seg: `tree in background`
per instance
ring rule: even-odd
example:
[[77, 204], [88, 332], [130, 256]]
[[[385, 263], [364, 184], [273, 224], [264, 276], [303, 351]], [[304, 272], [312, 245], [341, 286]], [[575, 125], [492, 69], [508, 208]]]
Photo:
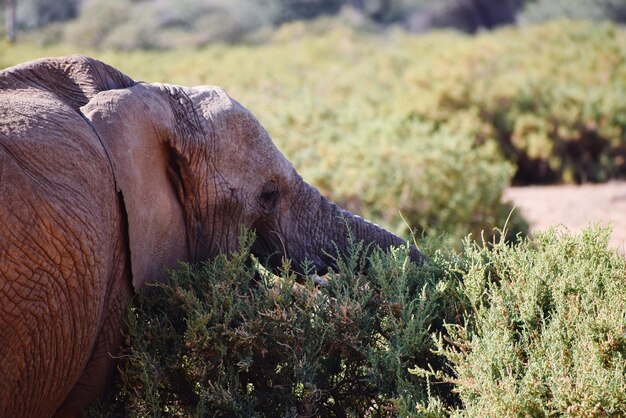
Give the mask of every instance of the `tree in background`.
[[599, 21], [604, 20], [611, 20], [623, 23], [626, 23], [626, 0], [538, 0], [529, 2], [519, 19], [523, 23], [535, 23], [542, 22], [558, 18], [563, 18], [593, 20]]
[[[20, 0], [16, 10], [17, 14], [17, 21], [20, 27], [29, 28], [39, 28], [55, 22], [63, 22], [75, 18], [78, 14], [80, 0]], [[17, 0], [8, 0], [14, 2]]]
[[5, 9], [6, 31], [9, 42], [13, 43], [16, 39], [15, 20], [16, 13], [15, 12], [15, 0], [6, 0]]
[[492, 29], [498, 26], [515, 23], [518, 11], [524, 6], [526, 0], [447, 0], [435, 2], [426, 0], [422, 2], [429, 5], [425, 8], [415, 8], [404, 17], [404, 24], [410, 31], [421, 32], [436, 28], [455, 28], [472, 34], [482, 28]]
[[277, 18], [274, 23], [280, 23], [293, 20], [302, 19], [309, 19], [317, 17], [324, 14], [336, 14], [346, 2], [345, 0], [274, 0], [276, 6], [279, 11]]
[[19, 0], [4, 0], [4, 11], [6, 34], [10, 42], [15, 42], [17, 29], [35, 29], [43, 27], [53, 23], [66, 21], [77, 17], [81, 0]]

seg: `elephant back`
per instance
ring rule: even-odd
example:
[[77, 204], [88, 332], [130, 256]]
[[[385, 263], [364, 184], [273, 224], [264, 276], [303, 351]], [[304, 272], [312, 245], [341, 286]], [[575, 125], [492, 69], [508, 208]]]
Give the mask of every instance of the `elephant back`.
[[0, 90], [33, 89], [40, 89], [51, 93], [64, 103], [78, 112], [80, 107], [85, 105], [97, 94], [102, 91], [131, 87], [137, 82], [118, 70], [96, 59], [82, 55], [72, 55], [64, 57], [44, 58], [28, 62], [0, 71]]

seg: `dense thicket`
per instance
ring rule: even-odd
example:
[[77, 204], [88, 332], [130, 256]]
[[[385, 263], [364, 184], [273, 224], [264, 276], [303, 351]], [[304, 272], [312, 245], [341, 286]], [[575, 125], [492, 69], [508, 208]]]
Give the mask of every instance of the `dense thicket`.
[[328, 287], [298, 286], [287, 271], [278, 277], [261, 272], [262, 279], [255, 282], [253, 269], [246, 267], [247, 247], [229, 258], [223, 256], [200, 266], [185, 266], [173, 273], [170, 283], [153, 287], [130, 312], [128, 346], [121, 365], [121, 381], [113, 397], [93, 413], [132, 416], [235, 416], [256, 417], [317, 416], [331, 417], [392, 416], [501, 416], [624, 416], [626, 405], [626, 259], [607, 247], [608, 231], [590, 230], [576, 237], [555, 229], [533, 239], [510, 244], [500, 241], [478, 245], [468, 240], [460, 253], [424, 248], [430, 259], [422, 270], [406, 260], [406, 251], [399, 249], [388, 255], [376, 254], [364, 274], [358, 274], [355, 257], [347, 260], [329, 277]]
[[444, 378], [445, 372], [414, 370], [416, 374], [454, 383], [454, 391], [460, 395], [462, 408], [452, 411], [451, 416], [481, 417], [488, 416], [541, 416], [620, 417], [626, 415], [626, 262], [623, 254], [606, 249], [611, 230], [588, 230], [575, 237], [563, 230], [554, 229], [531, 240], [524, 240], [518, 245], [498, 244], [492, 247], [481, 247], [467, 241], [463, 253], [445, 269], [458, 272], [462, 278], [460, 294], [467, 307], [462, 323], [446, 325], [446, 331], [437, 337], [439, 350], [447, 359], [454, 372]]
[[411, 374], [408, 368], [433, 364], [442, 366], [439, 358], [431, 352], [436, 346], [429, 336], [433, 329], [441, 329], [443, 322], [458, 321], [452, 285], [447, 285], [441, 269], [434, 265], [420, 269], [406, 260], [406, 250], [400, 249], [387, 256], [375, 255], [367, 276], [357, 273], [359, 246], [355, 245], [352, 257], [342, 262], [338, 271], [327, 276], [329, 284], [322, 289], [295, 283], [295, 277], [285, 272], [278, 277], [262, 271], [260, 280], [256, 280], [254, 268], [245, 267], [248, 251], [246, 245], [230, 258], [223, 256], [201, 266], [184, 266], [173, 274], [169, 283], [151, 288], [130, 314], [129, 344], [122, 367], [121, 386], [116, 398], [127, 412], [141, 416], [158, 416], [165, 411], [172, 416], [262, 417], [267, 416], [387, 416], [400, 411], [409, 412], [435, 394], [451, 398], [449, 385], [440, 385], [438, 389], [427, 388], [425, 380]]

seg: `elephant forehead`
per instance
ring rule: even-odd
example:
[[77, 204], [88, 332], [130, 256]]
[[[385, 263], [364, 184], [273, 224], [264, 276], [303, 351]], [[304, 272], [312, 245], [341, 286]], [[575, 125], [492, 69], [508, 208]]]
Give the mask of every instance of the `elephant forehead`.
[[246, 182], [256, 183], [271, 178], [289, 176], [294, 168], [275, 146], [267, 132], [253, 114], [241, 104], [229, 96], [222, 88], [215, 86], [200, 86], [191, 88], [185, 88], [186, 95], [191, 99], [198, 115], [205, 121], [209, 137], [210, 150], [217, 153], [218, 170], [231, 178], [235, 177]]
[[285, 175], [292, 168], [291, 164], [276, 147], [267, 132], [252, 115], [248, 112], [235, 118], [228, 118], [224, 123], [219, 125], [216, 130], [217, 140], [217, 149], [220, 154], [235, 164], [239, 169], [246, 168], [253, 175], [263, 173], [273, 176]]
[[197, 113], [206, 120], [214, 124], [223, 124], [232, 118], [236, 118], [240, 114], [246, 112], [246, 109], [233, 99], [221, 88], [217, 86], [199, 86], [190, 88], [186, 87], [182, 88], [187, 97], [190, 99]]
[[222, 88], [215, 86], [200, 86], [185, 89], [188, 96], [194, 104], [197, 113], [203, 117], [209, 125], [210, 131], [222, 137], [230, 137], [231, 140], [250, 140], [254, 141], [261, 140], [266, 140], [265, 136], [267, 136], [263, 128], [251, 112], [227, 94]]
[[219, 164], [226, 170], [231, 171], [238, 177], [245, 177], [247, 181], [255, 183], [261, 181], [280, 178], [288, 176], [292, 170], [291, 164], [277, 149], [267, 135], [259, 135], [252, 140], [243, 140], [232, 136], [223, 140], [216, 150], [219, 154], [218, 159], [223, 164]]

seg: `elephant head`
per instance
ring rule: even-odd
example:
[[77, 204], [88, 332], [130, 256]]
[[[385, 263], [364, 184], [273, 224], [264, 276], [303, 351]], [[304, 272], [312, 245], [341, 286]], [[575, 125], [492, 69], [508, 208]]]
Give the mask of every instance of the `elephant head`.
[[[124, 313], [134, 290], [139, 292], [146, 281], [166, 279], [164, 267], [173, 268], [180, 261], [199, 261], [236, 250], [241, 226], [257, 231], [252, 251], [267, 267], [278, 268], [286, 256], [294, 270], [303, 273], [302, 262], [309, 259], [318, 273], [334, 265], [337, 257], [347, 250], [348, 230], [355, 240], [386, 248], [404, 243], [399, 238], [333, 205], [300, 178], [288, 160], [275, 148], [268, 134], [250, 113], [218, 87], [189, 88], [162, 84], [139, 83], [104, 63], [82, 56], [38, 60], [0, 71], [0, 313], [0, 416], [42, 416], [74, 414], [104, 392], [114, 369], [113, 356], [121, 345]], [[421, 262], [421, 253], [411, 247], [410, 258]]]
[[[204, 86], [191, 88], [162, 84], [137, 83], [130, 88], [102, 91], [81, 109], [99, 135], [111, 161], [118, 190], [122, 192], [128, 223], [133, 281], [136, 291], [147, 281], [163, 277], [163, 266], [172, 267], [179, 260], [199, 261], [237, 249], [241, 225], [257, 232], [251, 252], [270, 268], [280, 267], [283, 258], [289, 259], [294, 270], [302, 273], [302, 263], [309, 259], [317, 272], [324, 272], [347, 247], [349, 230], [355, 240], [376, 245], [384, 249], [404, 243], [401, 239], [379, 227], [341, 209], [321, 196], [317, 190], [303, 181], [290, 163], [274, 145], [267, 132], [252, 114], [218, 87]], [[410, 248], [411, 259], [420, 262], [421, 254], [414, 248]]]

